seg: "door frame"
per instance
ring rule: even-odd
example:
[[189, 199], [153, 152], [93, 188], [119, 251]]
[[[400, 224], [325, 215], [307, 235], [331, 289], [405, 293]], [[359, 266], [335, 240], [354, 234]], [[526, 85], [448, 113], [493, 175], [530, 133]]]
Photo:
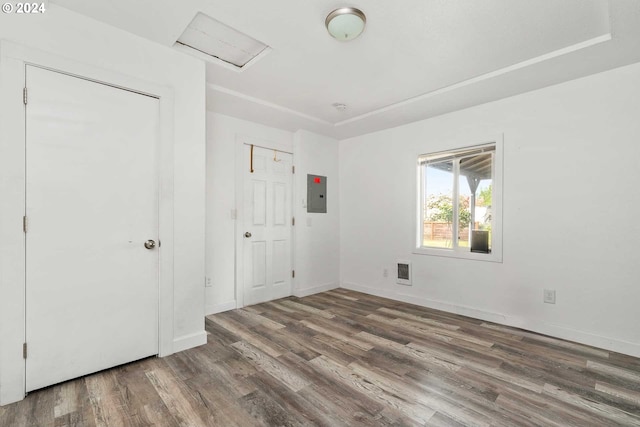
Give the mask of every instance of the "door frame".
[[158, 238], [162, 245], [158, 252], [159, 265], [158, 295], [159, 299], [158, 338], [158, 356], [165, 356], [173, 353], [173, 268], [174, 237], [173, 233], [174, 209], [173, 178], [173, 152], [174, 148], [173, 123], [174, 94], [171, 88], [146, 81], [124, 74], [96, 67], [0, 39], [0, 201], [0, 237], [3, 241], [0, 255], [0, 340], [0, 405], [22, 399], [26, 395], [25, 382], [26, 362], [23, 358], [22, 347], [26, 337], [25, 323], [26, 318], [25, 235], [22, 229], [22, 217], [25, 211], [25, 162], [26, 126], [25, 107], [22, 101], [26, 67], [28, 65], [159, 98], [158, 183], [159, 214], [158, 219]]
[[[236, 148], [235, 165], [236, 178], [235, 205], [235, 233], [236, 237], [235, 242], [235, 288], [236, 308], [240, 308], [244, 307], [244, 252], [243, 247], [245, 227], [244, 220], [244, 174], [249, 166], [244, 163], [244, 146], [252, 145], [271, 150], [275, 150], [292, 155], [292, 164], [295, 168], [295, 157], [292, 146], [282, 143], [261, 139], [240, 134], [236, 134], [235, 141]], [[291, 226], [291, 265], [293, 270], [295, 270], [295, 226]], [[291, 194], [290, 200], [292, 216], [295, 216], [293, 197], [295, 193], [295, 177], [292, 177]], [[291, 278], [291, 287], [288, 295], [293, 295], [293, 290], [295, 286], [295, 278]]]

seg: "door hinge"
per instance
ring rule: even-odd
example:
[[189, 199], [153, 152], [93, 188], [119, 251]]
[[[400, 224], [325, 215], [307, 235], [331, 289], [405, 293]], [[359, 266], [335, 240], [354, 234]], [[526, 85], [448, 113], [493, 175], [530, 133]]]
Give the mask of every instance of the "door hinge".
[[292, 217], [292, 226], [295, 226], [295, 217]]
[[27, 231], [27, 217], [25, 216], [23, 216], [23, 232], [26, 233]]
[[23, 99], [24, 105], [27, 105], [27, 87], [24, 87], [23, 90]]
[[23, 343], [23, 359], [26, 359], [27, 357], [27, 343]]
[[292, 173], [295, 174], [295, 166], [292, 166]]
[[295, 278], [295, 270], [292, 270], [292, 278]]

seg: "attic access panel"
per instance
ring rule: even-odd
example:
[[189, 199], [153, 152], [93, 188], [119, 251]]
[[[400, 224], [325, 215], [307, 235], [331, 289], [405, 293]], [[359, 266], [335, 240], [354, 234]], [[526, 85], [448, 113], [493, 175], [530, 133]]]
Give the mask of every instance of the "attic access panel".
[[325, 176], [312, 175], [308, 174], [307, 177], [307, 213], [327, 213], [327, 177]]
[[265, 44], [214, 19], [200, 12], [193, 19], [176, 42], [177, 43], [223, 61], [241, 69], [269, 47]]

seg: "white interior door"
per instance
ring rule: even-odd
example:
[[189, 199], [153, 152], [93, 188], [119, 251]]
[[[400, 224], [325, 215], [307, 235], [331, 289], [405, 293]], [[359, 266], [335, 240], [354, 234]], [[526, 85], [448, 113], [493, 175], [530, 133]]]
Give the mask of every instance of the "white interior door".
[[250, 305], [291, 295], [292, 260], [291, 256], [292, 238], [292, 155], [258, 147], [253, 147], [253, 174], [249, 170], [251, 159], [251, 147], [245, 144], [244, 151], [246, 170], [244, 178], [244, 234], [243, 243], [244, 293], [244, 305]]
[[28, 356], [26, 360], [26, 391], [33, 390], [158, 353], [158, 248], [148, 249], [143, 244], [148, 240], [158, 241], [158, 174], [156, 157], [159, 123], [159, 101], [155, 98], [28, 65], [26, 72], [28, 103], [26, 107], [26, 337]]

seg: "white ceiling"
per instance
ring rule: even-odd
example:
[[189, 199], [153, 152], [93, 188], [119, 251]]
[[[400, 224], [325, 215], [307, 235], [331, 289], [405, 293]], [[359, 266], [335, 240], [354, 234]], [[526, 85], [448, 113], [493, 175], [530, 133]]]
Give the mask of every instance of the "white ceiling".
[[[196, 13], [201, 12], [270, 46], [270, 50], [240, 72], [213, 62], [207, 64], [207, 105], [210, 110], [290, 130], [306, 129], [339, 138], [344, 138], [402, 124], [513, 95], [630, 63], [640, 61], [640, 0], [361, 0], [343, 2], [335, 0], [302, 1], [298, 0], [113, 0], [109, 1], [51, 0], [57, 4], [164, 45], [172, 47]], [[343, 6], [356, 6], [367, 15], [367, 27], [360, 37], [350, 42], [340, 42], [330, 37], [323, 24], [328, 12]], [[336, 111], [334, 102], [348, 105], [347, 111]]]

